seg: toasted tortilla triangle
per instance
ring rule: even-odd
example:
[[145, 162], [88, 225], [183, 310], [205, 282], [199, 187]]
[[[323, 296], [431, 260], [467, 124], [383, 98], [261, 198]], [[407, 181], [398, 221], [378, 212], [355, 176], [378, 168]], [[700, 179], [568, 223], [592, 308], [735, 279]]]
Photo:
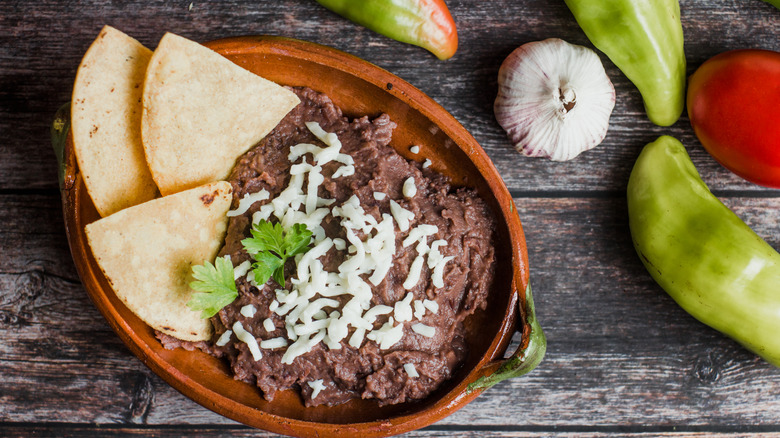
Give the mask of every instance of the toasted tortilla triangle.
[[77, 162], [90, 196], [98, 212], [104, 217], [122, 209], [153, 199], [157, 194], [157, 189], [147, 165], [141, 140], [141, 125], [143, 80], [152, 52], [134, 39], [109, 26], [105, 26], [87, 51], [78, 69], [73, 91], [71, 109], [71, 126]]
[[262, 139], [300, 101], [294, 93], [246, 70], [206, 47], [168, 32], [161, 40], [150, 61], [145, 80], [143, 99], [142, 137], [147, 160], [154, 179], [161, 193], [165, 195], [213, 181], [226, 179], [234, 165], [237, 158]]
[[232, 201], [232, 188], [229, 182], [215, 182], [128, 208], [86, 226], [86, 235], [94, 256], [117, 296], [126, 304], [129, 309], [150, 326], [162, 332], [186, 341], [210, 340], [213, 330], [209, 321], [200, 318], [200, 312], [191, 311], [186, 305], [193, 291], [189, 287], [192, 266], [214, 261], [216, 255], [224, 240], [227, 224], [226, 214]]

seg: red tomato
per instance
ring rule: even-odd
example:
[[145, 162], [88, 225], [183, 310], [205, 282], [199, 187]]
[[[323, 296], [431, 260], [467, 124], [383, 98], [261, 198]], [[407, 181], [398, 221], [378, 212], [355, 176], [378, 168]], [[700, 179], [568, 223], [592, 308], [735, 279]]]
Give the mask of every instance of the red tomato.
[[695, 133], [706, 150], [721, 164], [736, 174], [751, 182], [770, 187], [780, 188], [780, 53], [766, 50], [751, 50], [732, 51], [719, 54], [702, 64], [690, 78], [687, 99], [688, 114]]

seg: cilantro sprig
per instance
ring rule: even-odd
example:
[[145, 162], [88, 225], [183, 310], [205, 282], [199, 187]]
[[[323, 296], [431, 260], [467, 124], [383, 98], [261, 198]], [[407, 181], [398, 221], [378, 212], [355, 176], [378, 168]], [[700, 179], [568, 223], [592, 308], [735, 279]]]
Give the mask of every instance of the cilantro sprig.
[[202, 265], [192, 266], [193, 277], [197, 280], [190, 283], [190, 288], [199, 292], [193, 294], [186, 306], [195, 311], [202, 311], [201, 318], [205, 319], [213, 316], [221, 309], [234, 301], [238, 294], [234, 278], [234, 271], [232, 262], [222, 257], [218, 257], [213, 264], [207, 261]]
[[[285, 286], [284, 269], [286, 261], [290, 258], [308, 251], [312, 235], [305, 224], [294, 224], [290, 230], [284, 230], [280, 224], [272, 224], [264, 219], [253, 225], [251, 231], [252, 237], [242, 240], [242, 245], [255, 261], [252, 265], [256, 284], [265, 284], [272, 276], [279, 285]], [[210, 318], [237, 298], [238, 294], [234, 276], [234, 269], [231, 261], [219, 256], [213, 265], [208, 261], [201, 265], [192, 266], [192, 271], [195, 281], [190, 282], [190, 288], [197, 291], [186, 304], [190, 309], [201, 312], [201, 319]]]
[[311, 242], [312, 232], [308, 230], [306, 224], [295, 224], [288, 230], [284, 230], [280, 223], [272, 224], [264, 219], [252, 225], [251, 233], [252, 237], [242, 240], [243, 247], [255, 260], [252, 266], [256, 283], [263, 284], [272, 277], [281, 286], [285, 286], [284, 269], [286, 261], [298, 254], [306, 253]]

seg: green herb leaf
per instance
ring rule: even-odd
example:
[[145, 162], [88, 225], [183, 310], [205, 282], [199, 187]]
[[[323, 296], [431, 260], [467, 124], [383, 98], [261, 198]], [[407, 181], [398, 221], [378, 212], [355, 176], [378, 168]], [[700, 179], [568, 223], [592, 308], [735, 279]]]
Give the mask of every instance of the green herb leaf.
[[276, 269], [273, 274], [273, 277], [276, 282], [283, 287], [284, 287], [285, 283], [284, 272], [284, 263]]
[[294, 224], [290, 233], [286, 233], [285, 237], [285, 248], [287, 257], [292, 257], [300, 253], [304, 253], [308, 250], [308, 246], [311, 240], [312, 232], [308, 230], [306, 224]]
[[199, 292], [193, 294], [186, 306], [195, 311], [202, 311], [201, 318], [205, 319], [213, 316], [224, 307], [234, 301], [238, 294], [234, 278], [234, 272], [232, 262], [222, 257], [218, 257], [213, 265], [208, 261], [201, 265], [192, 266], [193, 277], [197, 280], [190, 283], [192, 289]]
[[267, 221], [263, 220], [253, 225], [251, 231], [252, 237], [242, 240], [242, 244], [249, 254], [256, 254], [263, 251], [272, 251], [283, 257], [282, 250], [284, 243], [284, 231], [280, 224], [274, 225]]
[[284, 265], [282, 259], [269, 252], [265, 251], [253, 255], [253, 258], [257, 261], [253, 265], [254, 277], [256, 284], [263, 284], [267, 282], [275, 272], [277, 269], [282, 268], [282, 275]]
[[294, 224], [290, 230], [286, 230], [279, 224], [272, 224], [264, 219], [253, 225], [251, 231], [252, 237], [242, 240], [242, 244], [247, 252], [254, 258], [255, 262], [252, 266], [255, 277], [255, 281], [259, 284], [264, 284], [272, 277], [281, 286], [285, 286], [284, 267], [287, 259], [296, 255], [308, 251], [308, 247], [311, 242], [312, 232], [308, 230], [305, 224]]

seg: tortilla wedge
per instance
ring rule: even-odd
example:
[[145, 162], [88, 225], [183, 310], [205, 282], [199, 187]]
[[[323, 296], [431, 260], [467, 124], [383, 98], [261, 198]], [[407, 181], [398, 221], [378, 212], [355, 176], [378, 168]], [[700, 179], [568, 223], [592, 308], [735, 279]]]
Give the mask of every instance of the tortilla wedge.
[[94, 256], [116, 294], [132, 312], [153, 328], [182, 340], [197, 341], [210, 339], [213, 331], [210, 320], [200, 318], [200, 313], [189, 309], [186, 304], [194, 292], [190, 289], [191, 267], [214, 259], [224, 240], [227, 224], [226, 214], [232, 201], [232, 186], [227, 182], [215, 182], [128, 208], [86, 226], [86, 235]]
[[99, 214], [104, 217], [122, 209], [153, 199], [158, 193], [145, 159], [141, 138], [142, 93], [144, 77], [152, 52], [134, 39], [109, 26], [105, 26], [87, 51], [78, 69], [73, 91], [71, 109], [71, 126], [77, 162], [88, 192]]
[[246, 70], [213, 51], [197, 43], [167, 32], [161, 40], [150, 61], [145, 80], [143, 99], [142, 138], [147, 160], [156, 184], [163, 195], [173, 193], [209, 182], [227, 178], [237, 158], [263, 138], [300, 101], [294, 93]]

